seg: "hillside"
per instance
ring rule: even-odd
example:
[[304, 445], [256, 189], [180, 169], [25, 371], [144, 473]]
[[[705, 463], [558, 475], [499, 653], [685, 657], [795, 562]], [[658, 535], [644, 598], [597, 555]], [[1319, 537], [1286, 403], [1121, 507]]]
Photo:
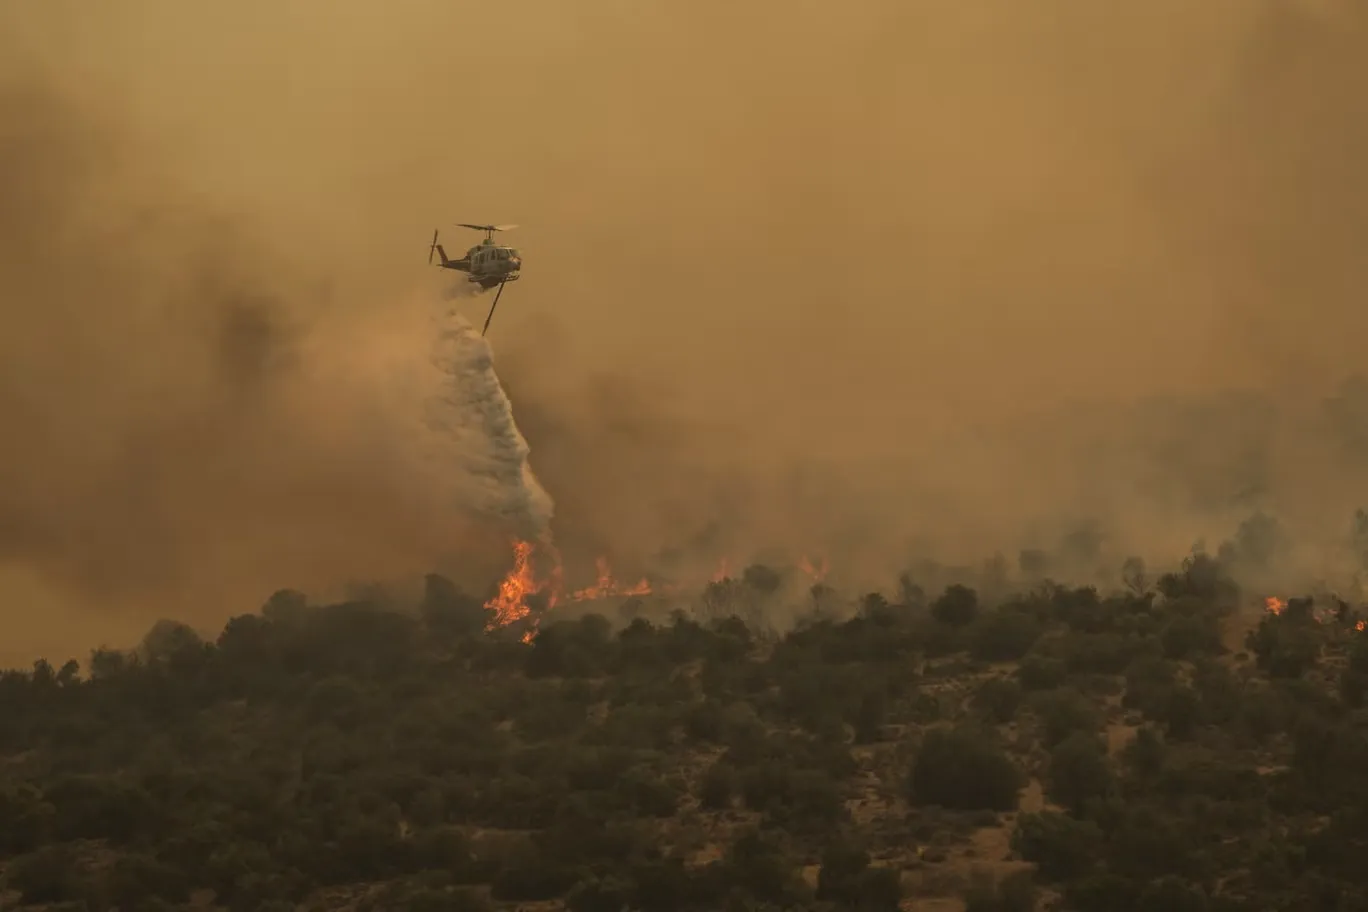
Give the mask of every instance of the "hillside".
[[[646, 597], [592, 603], [586, 615], [549, 615], [529, 645], [512, 628], [485, 632], [490, 612], [436, 576], [416, 612], [359, 603], [311, 606], [289, 591], [276, 594], [259, 613], [232, 618], [212, 644], [171, 622], [157, 626], [135, 655], [97, 650], [83, 668], [74, 662], [0, 676], [0, 851], [5, 909], [457, 910], [566, 908], [578, 912], [777, 909], [1164, 912], [1368, 909], [1361, 864], [1368, 855], [1368, 637], [1349, 606], [1274, 601], [1266, 613], [1227, 579], [1218, 560], [1197, 555], [1178, 572], [1113, 595], [1046, 584], [990, 602], [962, 585], [929, 597], [908, 580], [895, 603], [872, 594], [843, 614], [813, 616], [781, 637], [760, 625], [775, 577], [763, 567], [710, 585], [691, 615]], [[831, 593], [815, 586], [811, 603], [830, 605]]]

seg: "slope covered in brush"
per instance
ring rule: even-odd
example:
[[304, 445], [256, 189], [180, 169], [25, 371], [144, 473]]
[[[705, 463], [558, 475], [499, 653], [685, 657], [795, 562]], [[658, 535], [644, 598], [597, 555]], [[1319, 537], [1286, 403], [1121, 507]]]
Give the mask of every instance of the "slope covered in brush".
[[1368, 848], [1368, 741], [1362, 704], [1368, 677], [1368, 641], [1354, 607], [1290, 599], [1241, 623], [1246, 602], [1214, 558], [1193, 557], [1177, 572], [1118, 595], [1047, 585], [989, 600], [961, 585], [925, 599], [911, 580], [897, 603], [872, 594], [843, 613], [815, 613], [785, 636], [765, 634], [738, 618], [761, 597], [742, 581], [715, 582], [691, 613], [646, 599], [580, 604], [605, 613], [548, 617], [529, 645], [510, 630], [485, 633], [490, 612], [437, 577], [414, 612], [357, 603], [314, 606], [280, 592], [259, 613], [233, 618], [212, 643], [171, 622], [154, 628], [136, 655], [96, 651], [86, 667], [45, 663], [0, 677], [0, 854], [6, 907], [266, 910], [565, 908], [573, 910], [892, 909], [915, 899], [973, 912], [1058, 908], [1086, 911], [1365, 909], [1360, 863]]

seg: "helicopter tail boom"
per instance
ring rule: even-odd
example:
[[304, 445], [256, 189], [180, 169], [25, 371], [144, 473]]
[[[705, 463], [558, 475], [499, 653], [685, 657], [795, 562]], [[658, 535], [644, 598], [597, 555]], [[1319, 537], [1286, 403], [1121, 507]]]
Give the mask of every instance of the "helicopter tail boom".
[[429, 253], [429, 263], [431, 265], [434, 251], [440, 258], [439, 266], [447, 268], [468, 271], [469, 266], [469, 259], [463, 258], [454, 260], [448, 257], [442, 245], [437, 241], [438, 231], [435, 230]]
[[440, 259], [440, 265], [447, 268], [463, 269], [467, 262], [464, 258], [457, 260], [450, 259], [445, 253], [443, 246], [439, 244], [435, 246]]

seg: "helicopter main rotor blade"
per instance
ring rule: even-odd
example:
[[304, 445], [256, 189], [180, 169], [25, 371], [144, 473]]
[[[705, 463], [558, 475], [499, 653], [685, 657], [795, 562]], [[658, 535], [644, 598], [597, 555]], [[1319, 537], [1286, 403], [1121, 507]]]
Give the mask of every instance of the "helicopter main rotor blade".
[[489, 232], [510, 230], [519, 227], [515, 224], [491, 225], [464, 223], [457, 223], [457, 227], [462, 227]]
[[500, 282], [499, 287], [488, 314], [481, 333], [482, 337], [486, 334], [499, 299], [506, 282]]

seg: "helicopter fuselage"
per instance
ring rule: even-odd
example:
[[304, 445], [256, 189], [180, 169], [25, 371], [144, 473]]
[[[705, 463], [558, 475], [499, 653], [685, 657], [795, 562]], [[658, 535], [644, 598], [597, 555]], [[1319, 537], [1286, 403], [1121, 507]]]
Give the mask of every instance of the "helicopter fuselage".
[[518, 250], [510, 246], [495, 245], [487, 241], [468, 249], [465, 260], [470, 282], [477, 282], [486, 287], [503, 282], [516, 280], [519, 275], [521, 267], [521, 256]]
[[498, 287], [481, 332], [482, 336], [486, 333], [502, 293], [504, 285], [519, 278], [522, 263], [520, 252], [514, 247], [494, 244], [493, 232], [509, 230], [518, 225], [494, 225], [459, 223], [459, 227], [485, 231], [487, 237], [478, 244], [468, 249], [466, 255], [459, 259], [450, 259], [438, 241], [439, 231], [434, 230], [428, 258], [431, 264], [433, 253], [440, 254], [440, 267], [467, 272], [467, 281], [477, 284], [486, 290]]
[[485, 226], [464, 224], [460, 227], [475, 228], [489, 232], [491, 236], [467, 250], [465, 256], [458, 259], [449, 259], [441, 244], [437, 242], [437, 231], [434, 232], [429, 259], [432, 253], [440, 254], [440, 267], [467, 273], [467, 280], [486, 289], [519, 279], [522, 262], [520, 252], [515, 247], [495, 244], [491, 233], [517, 226]]

